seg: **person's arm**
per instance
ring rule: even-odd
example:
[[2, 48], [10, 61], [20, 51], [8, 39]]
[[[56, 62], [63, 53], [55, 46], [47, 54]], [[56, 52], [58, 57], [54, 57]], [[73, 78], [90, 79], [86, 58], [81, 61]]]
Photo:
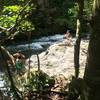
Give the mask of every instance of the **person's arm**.
[[15, 59], [18, 55], [18, 53], [16, 53], [12, 55], [14, 56], [12, 57], [15, 57]]
[[21, 54], [21, 58], [24, 59], [25, 59], [25, 55]]

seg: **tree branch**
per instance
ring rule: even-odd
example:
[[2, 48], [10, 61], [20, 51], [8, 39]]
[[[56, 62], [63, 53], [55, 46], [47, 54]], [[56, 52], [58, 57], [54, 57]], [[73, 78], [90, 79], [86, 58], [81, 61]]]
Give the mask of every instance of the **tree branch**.
[[14, 67], [15, 65], [14, 57], [10, 54], [10, 52], [6, 50], [2, 45], [0, 48], [0, 49], [6, 53], [9, 57], [13, 65]]
[[8, 31], [8, 29], [1, 26], [0, 27], [0, 31], [4, 30], [2, 31]]
[[12, 29], [14, 29], [19, 25], [22, 20], [22, 18], [19, 20], [20, 15], [22, 15], [26, 8], [31, 2], [33, 0], [29, 0], [31, 1], [28, 1], [24, 7], [23, 6], [23, 10], [22, 8], [18, 15], [16, 19], [15, 25], [13, 27], [9, 28], [9, 30], [10, 32], [14, 30]]
[[[18, 32], [17, 33], [17, 28], [18, 26], [21, 22], [23, 18], [23, 16], [21, 16], [21, 19], [20, 16], [21, 15], [23, 15], [23, 13], [28, 5], [33, 1], [31, 0], [27, 2], [23, 8], [23, 10], [22, 8], [18, 15], [16, 19], [15, 23], [12, 27], [8, 28], [3, 28], [5, 27], [0, 26], [0, 31], [5, 31], [10, 33], [10, 35], [2, 40], [1, 39], [0, 43], [4, 42], [3, 43], [6, 41], [14, 38]], [[11, 35], [11, 33], [12, 33], [12, 34]]]

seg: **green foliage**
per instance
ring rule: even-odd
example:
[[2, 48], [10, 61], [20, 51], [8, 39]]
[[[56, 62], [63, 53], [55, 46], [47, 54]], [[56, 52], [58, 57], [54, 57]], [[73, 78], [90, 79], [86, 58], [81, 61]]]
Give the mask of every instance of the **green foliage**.
[[[76, 26], [76, 20], [78, 11], [78, 7], [77, 3], [74, 3], [74, 7], [73, 5], [72, 7], [68, 9], [68, 25], [73, 29], [74, 28], [75, 30]], [[92, 0], [85, 0], [84, 3], [84, 8], [83, 12], [84, 10], [83, 16], [87, 17], [86, 18], [92, 15], [89, 14], [91, 14], [92, 8]], [[83, 28], [83, 32], [88, 32], [89, 31], [89, 27], [87, 23], [84, 23]]]
[[27, 31], [25, 32], [33, 30], [35, 29], [34, 26], [35, 25], [30, 24], [32, 23], [28, 21], [23, 21], [20, 23], [19, 30], [22, 31]]
[[14, 25], [19, 11], [21, 8], [22, 7], [16, 5], [14, 6], [5, 6], [2, 12], [2, 15], [0, 17], [0, 26], [2, 26], [8, 28]]
[[19, 19], [18, 20], [22, 19], [20, 18], [23, 17], [22, 21], [19, 27], [21, 28], [18, 28], [22, 30], [22, 31], [26, 30], [24, 31], [28, 30], [26, 31], [33, 30], [34, 29], [33, 25], [27, 20], [27, 17], [29, 12], [31, 8], [31, 6], [27, 6], [24, 12], [22, 12], [24, 15], [25, 16], [19, 15], [19, 13], [23, 8], [23, 6], [19, 5], [15, 5], [17, 4], [9, 6], [4, 6], [2, 11], [2, 15], [0, 17], [0, 26], [2, 26], [8, 28], [9, 28], [15, 24], [16, 22], [17, 17], [19, 16]]
[[74, 4], [73, 0], [70, 0], [70, 2], [67, 0], [62, 0], [64, 1], [60, 0], [49, 0], [48, 3], [49, 5], [45, 7], [45, 4], [44, 6], [45, 8], [44, 9], [40, 8], [42, 7], [37, 5], [37, 9], [31, 11], [30, 16], [29, 14], [28, 18], [32, 23], [33, 25], [34, 23], [36, 33], [40, 33], [41, 36], [41, 34], [44, 35], [49, 34], [49, 35], [53, 33], [61, 33], [67, 29], [64, 28], [68, 27], [69, 22], [68, 19], [69, 21], [68, 9], [72, 7]]
[[73, 7], [68, 9], [68, 17], [69, 15], [68, 20], [69, 18], [68, 22], [70, 27], [75, 28], [76, 26], [76, 19], [78, 8], [77, 3], [75, 3]]
[[[21, 75], [12, 74], [13, 76], [14, 81], [15, 85], [20, 91], [20, 93], [21, 91], [23, 95], [26, 93], [30, 92], [28, 91], [32, 91], [36, 90], [37, 91], [42, 90], [51, 89], [52, 85], [53, 87], [55, 82], [54, 79], [54, 78], [49, 76], [45, 73], [41, 71], [40, 72], [34, 71], [33, 71], [29, 73], [25, 73], [24, 75], [20, 76]], [[11, 86], [10, 82], [7, 76], [5, 74], [2, 78], [4, 81], [4, 86], [6, 90], [5, 89], [6, 92], [4, 93], [8, 95], [6, 96], [10, 95], [14, 96], [12, 97], [15, 98], [14, 95], [13, 91], [12, 91], [10, 86]]]
[[[33, 34], [40, 36], [45, 35], [50, 35], [54, 33], [61, 33], [65, 32], [68, 27], [75, 30], [76, 28], [76, 20], [78, 8], [76, 1], [70, 0], [71, 1], [67, 0], [48, 0], [47, 5], [45, 3], [43, 4], [38, 4], [38, 2], [36, 1], [32, 1], [32, 3], [28, 6], [26, 8], [23, 13], [19, 16], [19, 21], [22, 17], [22, 21], [17, 28], [18, 32], [24, 32], [31, 31], [35, 33]], [[11, 1], [7, 0], [3, 0], [2, 3], [1, 7], [0, 26], [2, 26], [8, 28], [14, 25], [16, 21], [16, 19], [20, 10], [24, 8], [26, 2], [28, 2], [28, 0], [15, 0]], [[85, 16], [89, 16], [91, 12], [92, 6], [92, 0], [85, 0], [85, 5], [84, 14]], [[87, 27], [87, 25], [84, 25], [84, 31]], [[39, 34], [34, 34], [36, 33], [38, 33]], [[44, 9], [42, 7], [43, 5]]]
[[15, 12], [15, 14], [18, 13], [21, 8], [21, 6], [15, 5], [13, 6], [4, 6], [3, 13], [10, 15], [13, 13], [13, 16]]
[[85, 10], [84, 8], [84, 13], [86, 16], [90, 16], [91, 13], [92, 15], [92, 8], [93, 4], [92, 1], [94, 0], [85, 0], [84, 4]]
[[29, 81], [28, 79], [28, 83], [26, 85], [28, 90], [31, 90], [29, 89], [34, 90], [45, 90], [47, 88], [51, 88], [54, 84], [54, 79], [50, 77], [45, 73], [41, 71], [39, 72], [32, 72], [30, 76], [30, 79], [28, 76]]

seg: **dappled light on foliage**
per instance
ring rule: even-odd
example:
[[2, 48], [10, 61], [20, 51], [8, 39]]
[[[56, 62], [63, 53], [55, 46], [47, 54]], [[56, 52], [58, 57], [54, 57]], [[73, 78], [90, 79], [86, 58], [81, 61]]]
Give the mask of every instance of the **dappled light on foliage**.
[[[100, 0], [75, 0], [77, 1], [69, 0], [1, 0], [0, 5], [0, 53], [0, 100], [100, 100], [100, 72], [99, 68], [100, 64], [100, 22]], [[26, 55], [23, 61], [21, 55], [14, 57], [14, 53], [22, 47], [21, 51]], [[71, 38], [65, 38], [64, 35], [66, 33], [71, 33]], [[38, 42], [37, 38], [43, 37], [42, 39], [38, 39]], [[42, 36], [46, 36], [46, 40], [44, 37]], [[87, 38], [88, 35], [91, 38]], [[89, 42], [89, 47], [87, 46]]]

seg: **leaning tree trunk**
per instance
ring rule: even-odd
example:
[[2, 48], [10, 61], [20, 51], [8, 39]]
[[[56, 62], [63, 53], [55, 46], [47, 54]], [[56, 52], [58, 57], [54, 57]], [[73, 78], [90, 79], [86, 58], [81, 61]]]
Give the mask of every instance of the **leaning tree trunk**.
[[[11, 61], [13, 65], [12, 66], [15, 67], [13, 66], [14, 64], [12, 55], [3, 46], [0, 46], [0, 52], [3, 60], [4, 60], [7, 71], [8, 77], [11, 84], [11, 88], [16, 98], [16, 100], [22, 100], [18, 93], [17, 93], [17, 91], [16, 91], [16, 86], [14, 85], [14, 82], [10, 71], [10, 69], [4, 56], [4, 53], [6, 54], [7, 56], [9, 56], [9, 58]], [[3, 52], [5, 52], [3, 53]]]
[[91, 24], [92, 32], [90, 40], [88, 54], [86, 67], [85, 71], [84, 78], [89, 88], [88, 95], [88, 100], [100, 100], [100, 0], [94, 0], [93, 9], [93, 13], [92, 20]]

